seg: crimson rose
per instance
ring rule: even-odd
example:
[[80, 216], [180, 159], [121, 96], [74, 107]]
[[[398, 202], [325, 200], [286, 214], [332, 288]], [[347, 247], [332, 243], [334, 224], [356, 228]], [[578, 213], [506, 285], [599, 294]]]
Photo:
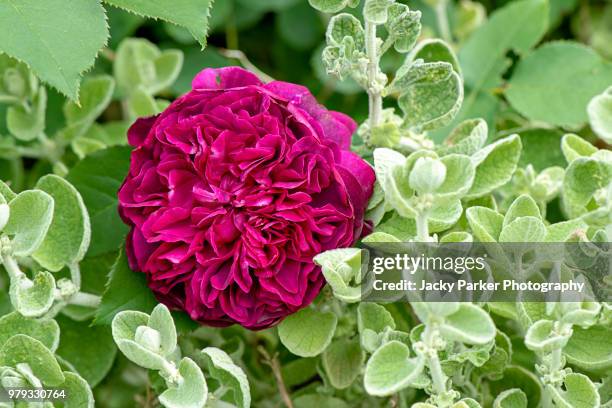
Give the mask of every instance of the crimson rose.
[[324, 284], [322, 273], [312, 261], [313, 256], [328, 249], [351, 246], [362, 233], [366, 206], [373, 190], [374, 174], [371, 166], [349, 150], [351, 136], [355, 129], [354, 121], [341, 113], [328, 111], [319, 104], [305, 87], [278, 81], [264, 84], [252, 73], [237, 67], [205, 69], [194, 78], [191, 91], [175, 101], [160, 115], [137, 120], [128, 132], [129, 142], [133, 147], [130, 170], [119, 192], [119, 210], [122, 218], [131, 228], [127, 241], [127, 253], [132, 268], [146, 273], [149, 286], [161, 302], [173, 308], [185, 310], [193, 319], [210, 325], [223, 326], [238, 323], [250, 329], [267, 328], [311, 302]]

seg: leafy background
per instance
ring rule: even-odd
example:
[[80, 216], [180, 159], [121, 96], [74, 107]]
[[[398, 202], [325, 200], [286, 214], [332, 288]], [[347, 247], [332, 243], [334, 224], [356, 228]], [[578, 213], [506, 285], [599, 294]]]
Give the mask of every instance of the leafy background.
[[[0, 176], [15, 192], [34, 187], [41, 176], [52, 172], [66, 177], [81, 194], [91, 217], [92, 242], [81, 264], [84, 291], [105, 296], [96, 314], [74, 307], [58, 319], [63, 337], [56, 353], [93, 385], [98, 407], [154, 406], [160, 378], [137, 367], [116, 351], [108, 326], [117, 312], [130, 309], [150, 312], [156, 303], [139, 276], [132, 273], [118, 248], [127, 230], [116, 214], [116, 192], [128, 168], [129, 153], [124, 132], [135, 117], [156, 113], [177, 96], [189, 90], [192, 77], [203, 68], [240, 64], [270, 77], [306, 85], [328, 108], [345, 112], [361, 123], [368, 116], [367, 97], [352, 81], [339, 82], [326, 74], [321, 58], [328, 15], [320, 14], [304, 0], [217, 0], [213, 6], [208, 1], [182, 0], [173, 2], [172, 13], [158, 1], [120, 0], [71, 2], [69, 11], [64, 0], [45, 0], [44, 25], [35, 0], [0, 2], [0, 30], [10, 34], [0, 39], [0, 51], [28, 63], [43, 85], [23, 71], [19, 102], [5, 97], [0, 106]], [[520, 165], [532, 164], [536, 170], [566, 163], [560, 148], [562, 135], [572, 132], [602, 148], [606, 148], [587, 125], [586, 103], [612, 83], [612, 4], [608, 1], [567, 0], [478, 1], [486, 15], [481, 20], [468, 13], [476, 6], [466, 1], [448, 3], [447, 13], [465, 84], [465, 102], [454, 123], [433, 133], [434, 139], [443, 140], [453, 125], [466, 118], [481, 117], [488, 122], [490, 140], [518, 132], [524, 147]], [[182, 314], [175, 314], [180, 346], [209, 345], [221, 347], [247, 370], [254, 406], [282, 406], [275, 375], [283, 375], [285, 387], [293, 392], [295, 408], [319, 405], [327, 407], [372, 406], [388, 403], [358, 394], [350, 387], [336, 393], [331, 387], [318, 389], [322, 382], [328, 383], [330, 366], [344, 375], [331, 379], [342, 385], [353, 383], [355, 367], [361, 366], [362, 353], [352, 343], [335, 345], [346, 353], [345, 359], [296, 358], [280, 343], [275, 329], [252, 333], [237, 327], [220, 330], [198, 328]], [[431, 1], [404, 1], [411, 9], [422, 11], [423, 38], [440, 36]], [[533, 367], [534, 355], [513, 338], [517, 366]], [[400, 329], [408, 330], [415, 318], [400, 307], [390, 307]], [[0, 316], [10, 311], [6, 281], [0, 278]], [[381, 63], [390, 72], [401, 64], [402, 56], [390, 51]], [[549, 221], [562, 220], [557, 199], [548, 205]], [[338, 330], [355, 325], [353, 313], [347, 313], [346, 321], [338, 321]], [[6, 75], [0, 89], [3, 96], [15, 94]], [[18, 65], [2, 56], [2, 68]], [[528, 374], [515, 377], [528, 383]]]

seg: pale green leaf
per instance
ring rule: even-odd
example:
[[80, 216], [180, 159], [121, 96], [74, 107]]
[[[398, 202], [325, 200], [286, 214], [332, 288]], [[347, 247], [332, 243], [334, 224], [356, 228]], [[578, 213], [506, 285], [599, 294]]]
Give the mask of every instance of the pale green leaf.
[[6, 122], [7, 130], [16, 138], [22, 141], [32, 141], [41, 135], [45, 128], [45, 117], [47, 106], [47, 96], [46, 89], [41, 86], [38, 92], [34, 97], [32, 101], [32, 106], [27, 110], [22, 105], [15, 105], [11, 106], [7, 109]]
[[345, 37], [352, 38], [357, 49], [363, 49], [365, 46], [365, 34], [360, 21], [355, 17], [346, 13], [335, 15], [330, 21], [326, 33], [326, 39], [329, 44], [338, 45], [342, 44]]
[[439, 328], [445, 338], [469, 344], [482, 345], [492, 341], [495, 337], [496, 331], [495, 326], [490, 316], [481, 308], [475, 305], [466, 303], [462, 303], [456, 312], [446, 317], [443, 324]]
[[394, 40], [393, 44], [396, 51], [400, 53], [405, 53], [410, 51], [414, 46], [418, 38], [421, 31], [421, 26], [420, 19], [421, 15], [420, 11], [410, 11], [406, 4], [394, 3], [389, 6], [388, 11], [388, 18], [385, 26], [389, 34]]
[[17, 280], [12, 280], [10, 288], [10, 296], [12, 304], [18, 312], [27, 317], [38, 317], [46, 313], [51, 307], [55, 298], [55, 292], [56, 286], [54, 277], [48, 271], [42, 271], [37, 273], [33, 280], [29, 280], [25, 275], [21, 275]]
[[488, 135], [488, 127], [486, 122], [481, 119], [465, 120], [457, 125], [452, 131], [448, 137], [444, 142], [436, 151], [442, 156], [453, 153], [469, 155], [473, 155], [485, 145]]
[[54, 205], [54, 200], [50, 195], [42, 191], [34, 190], [29, 190], [20, 193], [9, 202], [10, 212], [10, 218], [4, 229], [5, 232], [13, 236], [12, 241], [12, 249], [15, 256], [25, 256], [29, 255], [39, 247], [44, 239], [51, 224], [53, 215]]
[[219, 381], [222, 385], [231, 389], [233, 393], [234, 401], [239, 408], [246, 408], [250, 406], [251, 402], [250, 389], [247, 377], [243, 370], [233, 362], [229, 355], [219, 348], [211, 347], [202, 349], [202, 353], [206, 355], [208, 363], [208, 368], [212, 376]]
[[352, 0], [308, 0], [310, 5], [316, 9], [322, 12], [327, 13], [335, 13], [340, 11], [346, 7]]
[[474, 206], [476, 207], [471, 207], [466, 210], [467, 219], [474, 235], [478, 241], [485, 242], [496, 242], [502, 230], [504, 218], [502, 215], [491, 209], [484, 207]]
[[0, 50], [13, 57], [25, 62], [43, 80], [74, 100], [78, 100], [78, 93], [81, 73], [92, 66], [100, 48], [105, 45], [108, 37], [108, 29], [104, 10], [99, 0], [83, 0], [68, 3], [64, 0], [8, 0], [0, 3], [0, 28], [4, 35]]
[[278, 327], [278, 333], [281, 341], [288, 350], [294, 354], [303, 357], [313, 357], [323, 352], [330, 343], [335, 331], [337, 323], [337, 318], [335, 314], [331, 312], [321, 312], [311, 308], [305, 308], [287, 317]]
[[563, 199], [564, 207], [570, 217], [574, 218], [583, 214], [589, 210], [589, 204], [593, 198], [593, 194], [598, 190], [607, 186], [612, 179], [612, 164], [608, 164], [592, 158], [578, 158], [571, 162], [566, 171], [563, 183]]
[[612, 334], [612, 330], [608, 327], [600, 326], [593, 326], [587, 329], [579, 327], [574, 327], [572, 336], [563, 350], [565, 356], [570, 364], [586, 370], [604, 370], [612, 368], [612, 344], [609, 340]]
[[115, 316], [112, 322], [112, 335], [119, 349], [128, 359], [142, 367], [155, 370], [161, 369], [165, 364], [165, 358], [160, 353], [159, 349], [153, 350], [141, 341], [137, 341], [136, 337], [139, 332], [141, 327], [147, 327], [149, 316], [145, 313], [133, 311], [122, 311]]
[[544, 239], [547, 233], [546, 228], [543, 222], [539, 217], [527, 216], [522, 216], [524, 217], [517, 218], [503, 227], [499, 237], [499, 242], [520, 243], [526, 243], [530, 242], [534, 243], [543, 242]]
[[556, 406], [560, 408], [598, 408], [600, 405], [600, 397], [596, 386], [586, 375], [578, 373], [569, 373], [564, 380], [564, 390], [548, 385], [547, 389], [551, 394]]
[[393, 394], [409, 386], [421, 373], [423, 369], [423, 361], [419, 358], [411, 358], [408, 346], [403, 343], [396, 341], [392, 341], [380, 347], [370, 358], [366, 366], [364, 378], [364, 385], [368, 394], [378, 396], [385, 396]]
[[188, 357], [184, 357], [179, 363], [178, 370], [182, 378], [178, 385], [169, 387], [166, 391], [159, 395], [159, 400], [166, 408], [199, 408], [205, 405], [208, 398], [208, 389], [206, 381], [201, 370], [195, 362]]
[[61, 369], [52, 352], [41, 342], [31, 337], [21, 334], [17, 334], [6, 341], [0, 350], [0, 366], [10, 367], [14, 367], [18, 364], [28, 364], [34, 375], [46, 386], [58, 386], [64, 382], [65, 377]]
[[364, 18], [371, 23], [379, 25], [383, 24], [387, 21], [388, 17], [388, 9], [391, 4], [393, 4], [394, 0], [365, 0], [363, 11]]
[[570, 338], [567, 336], [563, 336], [554, 332], [553, 328], [554, 322], [549, 320], [539, 320], [530, 327], [529, 328], [525, 336], [525, 344], [530, 350], [548, 353], [558, 348], [563, 348]]
[[327, 347], [322, 356], [322, 363], [326, 373], [333, 387], [339, 389], [343, 389], [349, 387], [360, 374], [364, 359], [364, 353], [361, 348], [360, 343], [357, 339], [350, 340], [348, 339], [341, 339], [333, 342]]
[[587, 107], [587, 111], [590, 123], [593, 130], [598, 136], [608, 144], [612, 144], [612, 87], [609, 87], [606, 91], [594, 97], [589, 103]]
[[147, 325], [160, 333], [160, 353], [165, 356], [172, 354], [175, 350], [177, 346], [177, 334], [173, 318], [168, 308], [164, 304], [159, 304], [152, 311]]
[[76, 374], [71, 372], [64, 372], [65, 380], [61, 385], [61, 389], [64, 389], [66, 393], [66, 398], [63, 402], [65, 408], [94, 408], [94, 397], [91, 389], [88, 383], [83, 378]]
[[446, 166], [446, 177], [443, 184], [435, 191], [435, 195], [447, 198], [460, 198], [470, 190], [475, 177], [475, 168], [472, 162], [468, 156], [452, 153], [441, 158], [442, 163]]
[[498, 395], [493, 403], [493, 408], [527, 408], [527, 398], [523, 391], [519, 389], [511, 389], [505, 391]]
[[530, 216], [538, 218], [541, 218], [540, 210], [538, 205], [529, 195], [523, 194], [514, 200], [506, 213], [504, 218], [503, 227], [505, 227], [510, 223], [519, 217]]
[[201, 0], [197, 1], [187, 0], [103, 0], [107, 3], [117, 7], [122, 8], [138, 15], [156, 19], [160, 19], [180, 26], [186, 28], [201, 45], [202, 47], [206, 47], [206, 41], [209, 25], [210, 11], [213, 4], [213, 0]]
[[42, 243], [32, 255], [37, 262], [46, 269], [55, 272], [72, 263], [76, 263], [82, 260], [89, 246], [91, 235], [91, 231], [88, 213], [80, 194], [69, 182], [56, 175], [48, 175], [40, 178], [35, 187], [49, 194], [54, 199], [53, 219]]
[[60, 338], [60, 329], [56, 321], [52, 319], [33, 319], [27, 318], [16, 312], [12, 312], [0, 318], [0, 348], [7, 342], [9, 338], [16, 334], [22, 334], [33, 338], [39, 341], [52, 352], [56, 350], [58, 346]]
[[582, 157], [588, 157], [594, 154], [598, 149], [594, 146], [585, 140], [578, 136], [574, 134], [567, 134], [562, 137], [561, 148], [563, 153], [568, 163], [570, 163], [576, 159]]

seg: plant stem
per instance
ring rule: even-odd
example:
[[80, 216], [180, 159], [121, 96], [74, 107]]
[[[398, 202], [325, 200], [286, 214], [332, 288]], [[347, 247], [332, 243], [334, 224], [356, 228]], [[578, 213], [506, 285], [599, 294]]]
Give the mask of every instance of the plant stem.
[[9, 255], [2, 255], [2, 262], [11, 280], [11, 281], [19, 279], [21, 276], [25, 275], [21, 270], [15, 259]]
[[293, 403], [291, 399], [288, 391], [286, 387], [282, 376], [281, 369], [277, 356], [272, 357], [262, 345], [258, 348], [264, 359], [264, 363], [270, 367], [276, 380], [278, 389], [284, 404], [288, 408], [294, 408]]
[[433, 389], [436, 394], [439, 395], [446, 393], [446, 384], [447, 378], [442, 369], [441, 365], [434, 343], [434, 337], [435, 333], [430, 324], [427, 324], [423, 335], [423, 339], [426, 346], [432, 351], [430, 355], [427, 356], [427, 362], [432, 380]]
[[100, 305], [101, 297], [90, 293], [79, 292], [72, 296], [69, 301], [69, 304], [87, 307], [92, 308], [96, 308]]
[[81, 284], [81, 276], [80, 267], [78, 263], [73, 263], [69, 265], [69, 268], [72, 282], [78, 290], [80, 290]]
[[429, 242], [429, 235], [428, 222], [427, 217], [428, 219], [427, 213], [423, 212], [418, 214], [416, 218], [417, 236], [417, 240], [420, 242]]
[[369, 128], [372, 129], [380, 124], [382, 112], [382, 100], [381, 91], [376, 82], [380, 71], [379, 64], [379, 60], [380, 56], [377, 49], [377, 44], [376, 25], [366, 21], [365, 24], [365, 47], [368, 60], [367, 69], [367, 80], [368, 86], [367, 90], [369, 102]]
[[435, 7], [435, 11], [437, 22], [441, 37], [445, 41], [450, 44], [452, 43], [452, 37], [450, 32], [450, 28], [447, 14], [446, 9], [447, 1], [445, 0], [443, 1], [439, 1]]

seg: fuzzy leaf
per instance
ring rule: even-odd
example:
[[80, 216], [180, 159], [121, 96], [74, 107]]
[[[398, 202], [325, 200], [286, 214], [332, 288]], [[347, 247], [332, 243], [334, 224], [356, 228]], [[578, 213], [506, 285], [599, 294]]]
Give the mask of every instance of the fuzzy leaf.
[[365, 46], [365, 34], [360, 21], [355, 17], [346, 13], [335, 15], [330, 21], [326, 33], [326, 39], [329, 44], [340, 45], [346, 37], [352, 38], [357, 49], [363, 49]]
[[478, 241], [485, 242], [496, 242], [502, 230], [504, 218], [503, 216], [495, 211], [488, 208], [475, 206], [476, 207], [471, 207], [466, 210], [467, 219], [474, 235]]
[[593, 326], [587, 329], [579, 327], [574, 327], [572, 336], [563, 351], [569, 363], [586, 370], [604, 370], [612, 368], [612, 344], [609, 340], [612, 334], [612, 330], [608, 327], [598, 326]]
[[18, 312], [27, 317], [39, 317], [46, 313], [51, 307], [55, 298], [55, 292], [56, 286], [54, 277], [48, 271], [41, 271], [36, 275], [32, 281], [24, 276], [17, 280], [11, 281], [10, 292], [10, 296], [12, 304]]
[[421, 31], [421, 25], [420, 21], [421, 15], [420, 11], [410, 11], [407, 5], [397, 3], [389, 5], [388, 12], [388, 18], [385, 26], [390, 36], [394, 37], [394, 47], [397, 52], [402, 53], [409, 52], [414, 46]]
[[592, 158], [578, 158], [570, 163], [566, 171], [563, 183], [563, 202], [566, 210], [571, 218], [576, 217], [581, 215], [588, 211], [588, 207], [596, 191], [607, 186], [612, 179], [612, 165]]
[[42, 243], [52, 221], [53, 216], [54, 202], [52, 197], [48, 194], [42, 191], [34, 190], [28, 190], [19, 194], [9, 202], [10, 212], [10, 217], [8, 222], [4, 229], [7, 234], [14, 235], [12, 242], [13, 252], [15, 256], [27, 256], [33, 253]]
[[566, 336], [562, 336], [554, 333], [553, 328], [553, 322], [549, 320], [539, 320], [529, 328], [525, 336], [525, 344], [529, 349], [534, 351], [548, 353], [555, 349], [564, 347], [570, 337]]
[[201, 370], [195, 362], [188, 357], [184, 357], [179, 364], [178, 369], [182, 379], [179, 385], [170, 387], [159, 396], [159, 400], [165, 407], [170, 408], [203, 407], [206, 403], [208, 396], [208, 389], [206, 381]]
[[31, 337], [21, 334], [17, 334], [6, 341], [0, 350], [0, 366], [10, 367], [14, 367], [18, 364], [28, 364], [34, 375], [46, 386], [58, 386], [64, 382], [65, 377], [61, 369], [52, 352], [41, 342]]
[[339, 389], [343, 389], [349, 387], [354, 381], [360, 373], [363, 365], [364, 355], [358, 340], [341, 339], [333, 342], [327, 347], [322, 356], [322, 363], [326, 373], [333, 387]]
[[56, 350], [58, 346], [60, 338], [60, 329], [56, 321], [52, 319], [29, 319], [16, 312], [12, 312], [0, 318], [0, 348], [15, 334], [22, 334], [33, 338], [39, 341], [52, 352]]
[[135, 338], [141, 327], [147, 327], [149, 320], [149, 316], [145, 313], [133, 311], [122, 311], [115, 316], [112, 323], [112, 334], [116, 344], [123, 354], [131, 361], [142, 367], [154, 370], [159, 370], [165, 365], [165, 358], [160, 354], [160, 349], [154, 350], [149, 348], [144, 344]]
[[403, 343], [396, 341], [392, 341], [380, 347], [370, 358], [366, 366], [364, 377], [364, 385], [368, 394], [378, 396], [385, 396], [393, 394], [409, 386], [421, 373], [423, 369], [423, 363], [422, 359], [416, 358], [410, 358], [410, 349]]
[[505, 227], [510, 223], [520, 217], [529, 216], [539, 218], [541, 218], [540, 210], [536, 202], [530, 196], [523, 194], [514, 200], [506, 213], [504, 218], [503, 227]]
[[340, 11], [350, 4], [354, 7], [351, 3], [355, 3], [350, 0], [308, 0], [310, 5], [314, 8], [322, 12], [327, 13], [336, 13]]
[[364, 18], [371, 23], [379, 25], [383, 24], [387, 21], [388, 17], [388, 9], [391, 4], [393, 4], [394, 0], [365, 0], [363, 12]]
[[46, 0], [42, 2], [35, 0], [10, 0], [0, 3], [0, 30], [6, 34], [0, 46], [0, 51], [28, 64], [39, 77], [73, 100], [78, 100], [78, 93], [81, 74], [92, 66], [100, 48], [105, 45], [109, 34], [104, 10], [99, 0], [83, 0], [76, 2], [69, 2], [65, 0]]
[[447, 139], [445, 139], [444, 144], [437, 149], [438, 154], [442, 156], [453, 153], [469, 155], [471, 156], [479, 150], [485, 145], [488, 135], [488, 128], [486, 122], [481, 119], [465, 120], [457, 125], [452, 131]]
[[564, 384], [565, 390], [561, 390], [549, 385], [547, 388], [551, 394], [554, 401], [559, 408], [596, 408], [600, 406], [600, 396], [594, 383], [585, 375], [577, 373], [570, 373], [565, 377]]
[[335, 314], [331, 312], [321, 312], [311, 308], [305, 308], [287, 317], [278, 327], [278, 333], [281, 341], [288, 350], [294, 354], [303, 357], [313, 357], [323, 352], [330, 343], [335, 331], [337, 323], [337, 318]]
[[208, 368], [212, 376], [216, 379], [223, 385], [231, 389], [233, 393], [234, 401], [239, 408], [246, 408], [250, 406], [251, 402], [250, 389], [247, 377], [242, 369], [234, 363], [230, 357], [223, 350], [213, 347], [208, 347], [202, 350], [202, 353], [206, 355], [208, 363]]
[[440, 331], [446, 338], [468, 344], [482, 345], [494, 340], [496, 331], [495, 326], [490, 316], [481, 308], [475, 305], [465, 303], [460, 305], [458, 310], [445, 318], [444, 324], [440, 326]]
[[493, 403], [493, 408], [527, 408], [527, 398], [523, 391], [519, 389], [511, 389], [503, 392], [499, 394]]
[[609, 87], [606, 91], [594, 97], [589, 103], [587, 107], [587, 112], [589, 117], [589, 121], [594, 132], [603, 140], [608, 144], [612, 144], [612, 87]]
[[164, 304], [159, 304], [152, 311], [149, 319], [148, 326], [160, 333], [160, 353], [165, 356], [172, 354], [175, 350], [177, 346], [177, 334], [173, 318], [168, 308]]
[[71, 372], [64, 372], [65, 380], [61, 385], [61, 388], [66, 390], [66, 399], [64, 402], [64, 408], [94, 408], [94, 397], [91, 389], [87, 382], [83, 378], [76, 374]]
[[40, 178], [35, 187], [49, 194], [54, 199], [53, 219], [42, 243], [32, 255], [41, 266], [55, 273], [65, 266], [82, 260], [89, 246], [91, 231], [87, 210], [79, 192], [67, 181], [57, 175], [48, 175]]
[[47, 94], [44, 87], [40, 87], [38, 92], [34, 97], [29, 111], [20, 105], [15, 105], [11, 106], [7, 109], [6, 124], [7, 128], [12, 135], [19, 140], [24, 141], [32, 141], [41, 135], [45, 128], [45, 117], [47, 106]]
[[122, 8], [135, 14], [151, 18], [163, 20], [177, 25], [186, 28], [201, 45], [203, 49], [206, 45], [206, 39], [209, 27], [210, 11], [213, 5], [213, 0], [200, 0], [196, 2], [191, 0], [104, 0], [104, 2], [116, 7]]
[[568, 163], [570, 163], [576, 159], [582, 157], [588, 157], [595, 153], [598, 149], [594, 146], [585, 140], [578, 136], [574, 134], [567, 134], [563, 136], [561, 146], [562, 151]]
[[503, 227], [499, 237], [499, 242], [520, 243], [525, 243], [532, 242], [537, 243], [543, 241], [547, 233], [545, 225], [539, 217], [525, 216], [516, 219]]
[[63, 108], [68, 126], [64, 133], [64, 137], [71, 139], [77, 138], [83, 135], [100, 115], [103, 113], [111, 101], [115, 87], [115, 83], [113, 78], [107, 75], [100, 75], [85, 79], [80, 90], [80, 106], [72, 101], [67, 101]]

